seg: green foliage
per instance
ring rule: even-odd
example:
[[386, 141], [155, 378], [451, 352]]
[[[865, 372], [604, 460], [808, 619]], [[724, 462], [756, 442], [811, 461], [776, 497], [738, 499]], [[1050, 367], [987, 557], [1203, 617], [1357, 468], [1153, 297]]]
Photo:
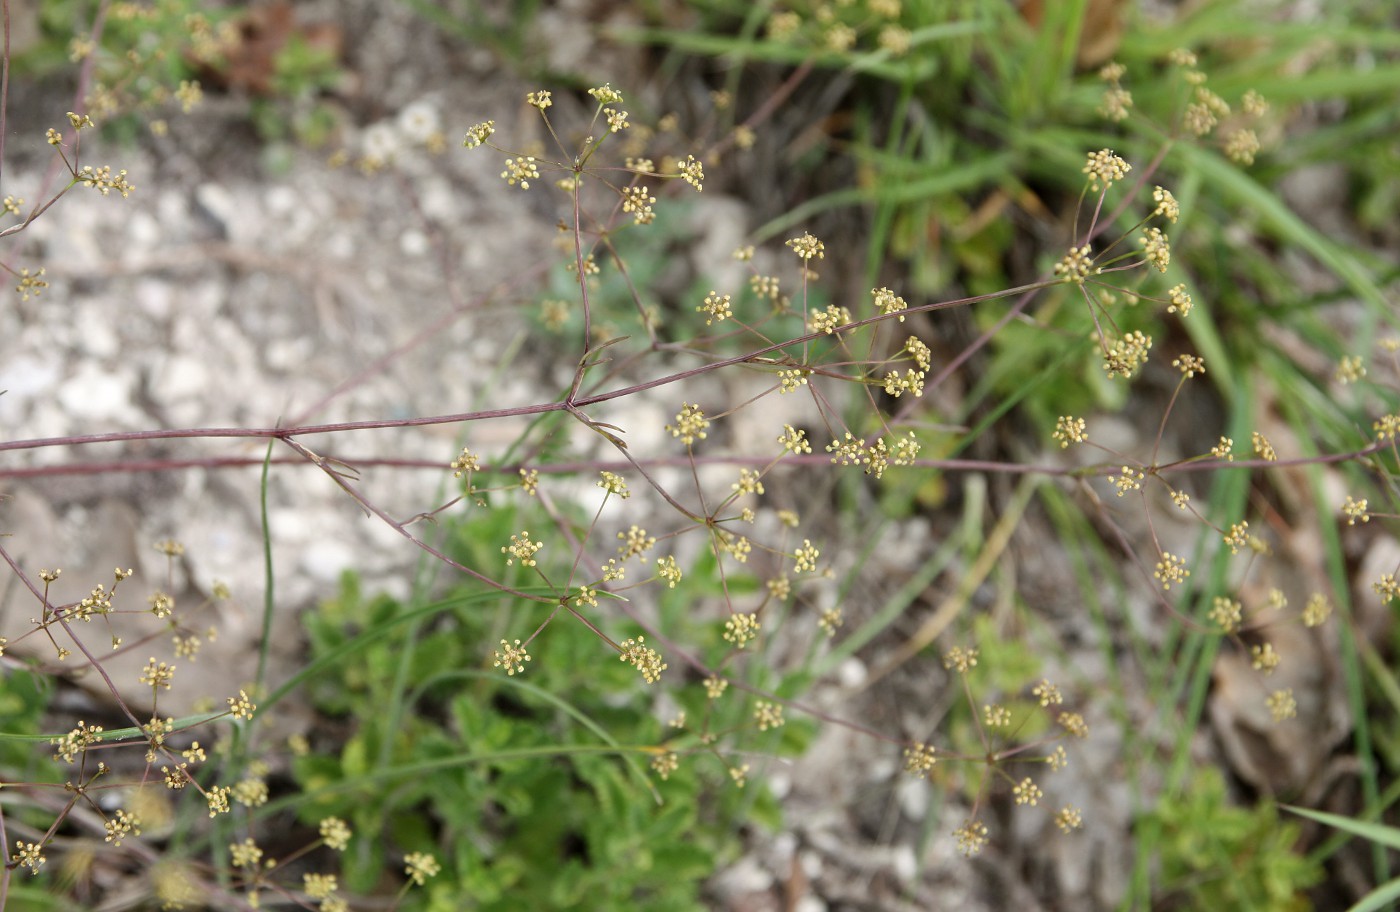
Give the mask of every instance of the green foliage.
[[492, 10], [481, 0], [402, 0], [403, 4], [444, 34], [469, 46], [490, 48], [503, 60], [527, 75], [537, 68], [538, 52], [529, 42], [529, 25], [536, 20], [541, 0], [523, 0]]
[[[1281, 29], [1281, 50], [1245, 54], [1213, 38], [1254, 35], [1219, 2], [1193, 7], [1170, 36], [1137, 29], [1118, 45], [1144, 116], [1108, 123], [1096, 112], [1105, 80], [1079, 61], [1085, 4], [1047, 5], [1045, 23], [1024, 22], [1009, 4], [852, 2], [778, 27], [776, 16], [811, 4], [700, 2], [702, 28], [643, 33], [684, 53], [726, 56], [733, 91], [746, 64], [777, 63], [844, 77], [837, 111], [786, 166], [814, 173], [845, 156], [856, 184], [817, 194], [764, 226], [756, 243], [823, 213], [864, 206], [869, 276], [900, 259], [920, 297], [957, 286], [970, 296], [935, 302], [820, 285], [814, 235], [786, 242], [783, 295], [719, 288], [707, 316], [695, 311], [712, 285], [672, 273], [695, 231], [694, 211], [670, 195], [654, 214], [637, 202], [666, 181], [701, 190], [701, 162], [678, 163], [670, 128], [636, 127], [646, 166], [626, 147], [622, 93], [604, 85], [587, 128], [539, 89], [528, 98], [557, 146], [547, 152], [481, 121], [462, 144], [505, 154], [508, 186], [552, 198], [576, 247], [603, 269], [597, 280], [549, 264], [555, 308], [543, 320], [565, 342], [538, 357], [579, 382], [450, 420], [516, 419], [513, 443], [493, 437], [460, 489], [394, 529], [465, 572], [439, 596], [425, 571], [408, 598], [367, 595], [354, 577], [304, 620], [310, 655], [272, 694], [263, 689], [275, 592], [264, 464], [267, 583], [263, 653], [253, 692], [262, 710], [302, 697], [318, 722], [291, 762], [292, 788], [268, 803], [259, 720], [246, 696], [213, 764], [182, 740], [222, 713], [140, 723], [74, 749], [147, 751], [145, 782], [185, 797], [169, 857], [195, 857], [206, 883], [251, 896], [292, 868], [235, 860], [248, 832], [285, 860], [323, 849], [312, 835], [328, 816], [351, 821], [355, 835], [337, 871], [348, 894], [380, 898], [403, 888], [395, 907], [700, 909], [700, 881], [734, 856], [740, 823], [779, 824], [778, 806], [745, 761], [806, 751], [817, 729], [790, 700], [878, 638], [901, 638], [875, 679], [939, 648], [948, 698], [931, 733], [857, 729], [903, 750], [908, 774], [964, 786], [965, 822], [943, 829], [969, 855], [996, 839], [982, 820], [1004, 807], [1046, 814], [1071, 838], [1085, 818], [1072, 805], [1053, 809], [1028, 771], [1058, 773], [1091, 714], [1127, 727], [1128, 769], [1174, 796], [1141, 820], [1135, 906], [1300, 910], [1321, 862], [1294, 854], [1299, 829], [1279, 823], [1273, 805], [1233, 806], [1220, 775], [1192, 765], [1216, 657], [1306, 617], [1248, 597], [1272, 584], [1266, 533], [1327, 514], [1323, 466], [1380, 503], [1395, 453], [1366, 453], [1378, 402], [1393, 410], [1397, 394], [1363, 379], [1359, 359], [1340, 377], [1293, 362], [1293, 337], [1332, 361], [1352, 351], [1325, 311], [1346, 294], [1360, 298], [1358, 340], [1394, 319], [1367, 264], [1294, 213], [1273, 190], [1279, 177], [1323, 151], [1266, 150], [1254, 171], [1219, 141], [1189, 138], [1173, 112], [1208, 80], [1236, 105], [1251, 87], [1293, 101], [1370, 92], [1344, 73], [1344, 54], [1299, 86], [1275, 75], [1310, 38]], [[1109, 349], [1141, 333], [1211, 362], [1206, 395], [1242, 458], [1234, 466], [1158, 451], [1165, 434], [1127, 454], [1074, 430], [1073, 414], [1139, 405], [1126, 381], [1150, 348]], [[1038, 487], [1076, 577], [1109, 680], [1037, 681], [1054, 645], [1006, 563]], [[254, 113], [267, 136], [328, 134], [314, 97], [337, 78], [331, 56], [294, 39], [277, 59], [272, 98]], [[1334, 623], [1367, 816], [1381, 808], [1365, 685], [1396, 699], [1393, 677], [1345, 623]], [[48, 695], [42, 677], [12, 672], [0, 712], [13, 721], [0, 746], [6, 777], [41, 787], [56, 775], [35, 748]], [[38, 872], [43, 848], [64, 849], [74, 807], [106, 815], [80, 784], [66, 809], [3, 811], [36, 840], [15, 861]], [[626, 580], [599, 568], [615, 546], [612, 523], [661, 508], [667, 565], [641, 545]], [[1180, 190], [1184, 214], [1175, 262], [1136, 253], [1141, 220], [1178, 221], [1146, 201], [1158, 179]], [[954, 477], [965, 505], [961, 525], [926, 554], [929, 533], [898, 542], [900, 521], [949, 502]], [[798, 391], [803, 432], [721, 423], [748, 405]], [[311, 430], [282, 426], [275, 435], [381, 519], [348, 462], [312, 453], [297, 439]], [[1290, 429], [1289, 504], [1277, 504], [1272, 445], [1247, 443], [1262, 411]], [[495, 25], [473, 4], [410, 3], [447, 34], [475, 36]], [[1319, 565], [1338, 597], [1353, 590], [1338, 523], [1321, 523]], [[1308, 254], [1340, 289], [1305, 294], [1271, 246]], [[1181, 530], [1157, 519], [1176, 507], [1196, 528], [1193, 581], [1168, 576]], [[638, 499], [613, 489], [595, 515], [577, 493], [605, 465], [628, 473]], [[655, 390], [678, 427], [627, 428], [626, 400]], [[29, 637], [112, 608], [108, 599], [45, 607]], [[155, 52], [120, 85], [142, 98], [179, 75]], [[893, 539], [915, 563], [905, 578], [871, 580], [865, 564]], [[638, 680], [647, 654], [634, 639], [655, 630], [673, 667], [659, 687]], [[1242, 596], [1244, 633], [1212, 626], [1211, 597]], [[1136, 175], [1100, 197], [1095, 160], [1129, 170], [1107, 147], [1132, 155]], [[410, 890], [399, 872], [423, 852], [442, 863], [441, 874]], [[1188, 321], [1163, 291], [1193, 281], [1205, 312]], [[1380, 143], [1383, 107], [1367, 97], [1367, 120], [1338, 134]], [[1061, 442], [1101, 450], [1084, 469], [1046, 459]], [[1154, 363], [1177, 387], [1144, 424], [1166, 429], [1186, 379]], [[273, 847], [268, 830], [293, 813], [305, 848]], [[1198, 502], [1140, 485], [1178, 484], [1207, 468]], [[524, 342], [492, 352], [496, 379], [514, 371]], [[520, 19], [496, 39], [503, 53], [528, 53]], [[209, 833], [201, 820], [227, 782], [264, 791], [210, 807]], [[105, 434], [103, 442], [200, 436], [178, 430]], [[906, 630], [906, 609], [941, 591], [934, 614]], [[1387, 198], [1376, 170], [1357, 185], [1374, 210]], [[1039, 435], [1026, 444], [1000, 424], [1012, 410]], [[1281, 725], [1298, 705], [1281, 689], [1266, 704]], [[722, 129], [735, 129], [741, 96], [714, 108]], [[1201, 59], [1168, 61], [1169, 39], [1199, 47]], [[113, 188], [67, 161], [74, 186]], [[103, 39], [144, 42], [166, 21]], [[27, 302], [39, 276], [9, 268]], [[761, 501], [755, 482], [772, 471], [773, 500]], [[187, 7], [174, 0], [150, 9], [170, 20]], [[312, 120], [286, 127], [283, 100]], [[937, 387], [966, 362], [965, 385]], [[526, 527], [547, 550], [534, 566]], [[1246, 512], [1260, 541], [1243, 543]], [[1374, 877], [1390, 879], [1378, 845]], [[373, 420], [380, 429], [423, 422]], [[1142, 703], [1160, 712], [1143, 727]]]
[[1252, 808], [1238, 806], [1227, 799], [1224, 779], [1216, 768], [1200, 767], [1179, 795], [1163, 797], [1148, 817], [1145, 825], [1159, 828], [1158, 853], [1162, 894], [1171, 898], [1172, 907], [1195, 909], [1230, 909], [1245, 912], [1299, 912], [1312, 908], [1305, 891], [1323, 879], [1322, 864], [1296, 852], [1300, 831], [1298, 824], [1280, 822], [1276, 804], [1266, 799]]
[[[483, 648], [504, 626], [522, 627], [518, 605], [503, 604], [491, 611], [445, 598], [414, 642], [403, 624], [387, 629], [408, 608], [387, 597], [365, 597], [348, 577], [340, 595], [306, 617], [314, 661], [354, 644], [355, 652], [309, 682], [314, 707], [347, 732], [338, 754], [319, 752], [297, 759], [294, 773], [305, 794], [297, 814], [309, 827], [325, 816], [342, 816], [361, 837], [346, 855], [344, 876], [351, 891], [369, 891], [399, 852], [452, 850], [417, 908], [562, 909], [594, 904], [611, 909], [700, 909], [698, 883], [733, 853], [735, 817], [754, 796], [731, 787], [715, 789], [725, 771], [704, 756], [687, 757], [665, 782], [643, 770], [667, 737], [634, 670], [600, 653], [597, 636], [579, 624], [556, 623], [534, 644], [528, 674], [512, 678], [483, 666]], [[511, 510], [492, 511], [456, 541], [480, 542], [492, 524], [507, 529]], [[773, 821], [775, 804], [762, 794], [748, 816]], [[406, 652], [413, 656], [407, 679], [398, 681]], [[803, 742], [794, 733], [783, 747], [799, 750]]]

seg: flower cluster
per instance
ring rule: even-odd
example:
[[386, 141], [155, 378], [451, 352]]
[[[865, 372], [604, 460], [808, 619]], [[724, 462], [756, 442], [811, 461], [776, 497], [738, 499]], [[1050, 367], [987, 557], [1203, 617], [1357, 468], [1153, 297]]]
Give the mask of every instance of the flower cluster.
[[537, 565], [534, 557], [543, 547], [543, 542], [531, 541], [529, 531], [523, 531], [517, 535], [512, 533], [510, 545], [501, 547], [501, 553], [510, 555], [506, 562], [508, 566], [513, 564], [515, 560], [519, 560], [523, 566], [532, 567]]
[[528, 654], [528, 649], [517, 639], [510, 643], [503, 639], [499, 642], [501, 648], [492, 652], [493, 667], [502, 668], [510, 676], [524, 672], [524, 663], [531, 661], [532, 657]]
[[753, 716], [759, 731], [768, 731], [769, 729], [781, 727], [784, 723], [782, 705], [768, 701], [758, 700], [755, 704]]
[[726, 641], [733, 643], [736, 648], [743, 649], [751, 640], [755, 638], [761, 628], [761, 624], [756, 614], [749, 614], [739, 613], [731, 616], [725, 623], [725, 631], [723, 636]]
[[1071, 416], [1060, 416], [1057, 420], [1056, 428], [1052, 435], [1052, 439], [1059, 441], [1061, 448], [1066, 448], [1072, 443], [1076, 444], [1085, 442], [1088, 438], [1085, 419]]
[[517, 156], [505, 160], [505, 170], [501, 172], [500, 177], [505, 180], [509, 186], [514, 186], [518, 183], [522, 190], [528, 190], [530, 186], [529, 180], [538, 179], [540, 174], [536, 160], [533, 156]]
[[1190, 574], [1190, 570], [1186, 568], [1184, 558], [1164, 551], [1161, 558], [1157, 563], [1153, 576], [1160, 581], [1164, 590], [1169, 590], [1173, 584], [1182, 584]]
[[645, 646], [644, 637], [634, 639], [626, 639], [621, 644], [620, 660], [632, 665], [640, 672], [647, 683], [656, 683], [660, 678], [662, 672], [668, 667], [656, 650]]
[[1065, 281], [1081, 285], [1091, 272], [1093, 260], [1090, 254], [1091, 250], [1089, 244], [1078, 247], [1071, 246], [1068, 253], [1055, 265], [1053, 271], [1055, 275], [1063, 277]]
[[643, 185], [636, 185], [625, 188], [622, 192], [622, 207], [624, 212], [633, 214], [634, 222], [639, 225], [646, 225], [654, 221], [655, 215], [653, 208], [657, 201], [656, 197], [650, 195], [649, 189]]
[[902, 323], [905, 318], [902, 313], [907, 307], [905, 300], [889, 289], [883, 288], [872, 289], [873, 303], [878, 312], [883, 315], [899, 314], [898, 319]]
[[820, 259], [824, 258], [824, 243], [809, 233], [804, 233], [802, 236], [785, 241], [785, 245], [791, 248], [805, 263], [815, 258]]
[[883, 438], [878, 438], [874, 443], [868, 444], [856, 438], [848, 430], [841, 441], [834, 441], [825, 448], [827, 452], [832, 453], [831, 463], [841, 465], [862, 465], [866, 473], [880, 479], [889, 466], [906, 466], [913, 465], [921, 448], [911, 432], [905, 437], [896, 439], [893, 447], [889, 446]]
[[1132, 331], [1117, 340], [1104, 352], [1103, 368], [1110, 380], [1116, 376], [1131, 377], [1145, 362], [1153, 343], [1151, 337], [1139, 331]]
[[944, 667], [962, 674], [968, 673], [978, 662], [978, 650], [974, 648], [965, 648], [958, 646], [954, 646], [947, 651], [942, 659]]
[[104, 196], [115, 190], [124, 198], [128, 197], [135, 188], [127, 179], [127, 170], [122, 170], [113, 176], [110, 166], [104, 166], [95, 170], [92, 166], [84, 166], [74, 174], [74, 181], [97, 190]]
[[730, 307], [731, 296], [727, 294], [722, 295], [712, 290], [706, 297], [702, 305], [697, 306], [696, 310], [706, 314], [706, 326], [710, 325], [716, 321], [722, 321], [732, 316], [732, 311]]
[[1124, 178], [1132, 169], [1130, 164], [1107, 148], [1090, 154], [1081, 173], [1088, 175], [1089, 189], [1094, 192], [1099, 192], [1101, 183], [1104, 190], [1115, 182]]
[[703, 191], [703, 183], [705, 176], [702, 163], [691, 155], [687, 155], [686, 160], [678, 164], [680, 175], [685, 182], [690, 185], [698, 192]]
[[706, 419], [700, 406], [684, 403], [681, 411], [677, 414], [674, 425], [666, 425], [665, 429], [687, 446], [693, 445], [695, 441], [705, 439], [710, 422]]

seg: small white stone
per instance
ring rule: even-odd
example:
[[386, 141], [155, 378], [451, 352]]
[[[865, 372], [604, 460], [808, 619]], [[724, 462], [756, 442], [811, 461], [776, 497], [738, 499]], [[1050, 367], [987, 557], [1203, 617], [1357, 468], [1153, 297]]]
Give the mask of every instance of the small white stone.
[[897, 878], [902, 882], [909, 883], [913, 881], [918, 869], [917, 859], [911, 846], [906, 843], [895, 846], [892, 851], [891, 865]]
[[70, 416], [87, 421], [102, 421], [106, 427], [112, 422], [129, 423], [138, 420], [139, 414], [131, 403], [135, 381], [129, 373], [117, 370], [105, 370], [95, 364], [85, 363], [59, 388], [56, 398], [61, 409]]
[[902, 811], [908, 818], [914, 821], [922, 821], [927, 813], [931, 798], [928, 782], [922, 779], [904, 776], [896, 780], [896, 796]]
[[337, 539], [321, 538], [311, 543], [303, 552], [299, 564], [302, 570], [309, 576], [324, 583], [334, 583], [338, 581], [345, 570], [353, 568], [356, 562], [354, 551], [349, 545]]
[[429, 240], [425, 234], [416, 230], [407, 230], [400, 237], [400, 250], [406, 257], [421, 257], [428, 253], [430, 249]]
[[841, 685], [848, 689], [855, 689], [863, 685], [868, 676], [868, 671], [864, 662], [857, 658], [851, 657], [842, 662], [837, 669], [837, 677]]

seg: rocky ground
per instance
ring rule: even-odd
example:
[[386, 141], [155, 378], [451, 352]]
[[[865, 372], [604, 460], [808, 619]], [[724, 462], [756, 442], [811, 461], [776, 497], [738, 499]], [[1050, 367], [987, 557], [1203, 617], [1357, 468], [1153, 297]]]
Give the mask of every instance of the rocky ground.
[[[264, 143], [246, 125], [246, 99], [214, 92], [189, 116], [171, 117], [169, 134], [126, 146], [93, 142], [90, 161], [127, 169], [138, 190], [126, 201], [77, 188], [30, 228], [8, 262], [45, 268], [51, 285], [40, 297], [0, 308], [0, 426], [9, 440], [166, 428], [256, 427], [434, 415], [550, 400], [567, 381], [572, 365], [536, 361], [527, 342], [515, 367], [495, 376], [498, 354], [534, 331], [520, 310], [532, 304], [562, 213], [502, 182], [498, 155], [463, 151], [460, 138], [472, 123], [495, 118], [502, 135], [523, 134], [537, 121], [520, 101], [531, 85], [495, 53], [451, 39], [394, 2], [298, 3], [297, 20], [338, 28], [348, 80], [330, 96], [350, 165], [328, 168], [326, 152]], [[961, 799], [899, 774], [898, 750], [840, 726], [827, 726], [807, 756], [769, 771], [788, 821], [783, 833], [751, 833], [749, 854], [712, 881], [716, 900], [733, 909], [1107, 909], [1124, 894], [1131, 856], [1126, 835], [1152, 784], [1133, 790], [1122, 775], [1122, 721], [1096, 717], [1089, 707], [1092, 738], [1080, 745], [1058, 795], [1085, 811], [1086, 830], [1073, 842], [1051, 838], [1051, 820], [1004, 814], [1002, 839], [970, 863], [957, 854], [950, 831], [966, 812]], [[7, 469], [90, 464], [91, 474], [36, 475], [5, 481], [4, 526], [24, 567], [63, 566], [57, 600], [76, 600], [115, 566], [134, 567], [143, 579], [166, 579], [166, 561], [149, 543], [174, 536], [187, 546], [170, 583], [186, 605], [206, 597], [218, 579], [236, 596], [210, 610], [221, 642], [193, 667], [214, 693], [248, 677], [258, 638], [263, 585], [258, 482], [264, 442], [196, 439], [48, 447], [5, 453]], [[277, 648], [282, 667], [292, 668], [300, 651], [295, 611], [334, 591], [341, 573], [352, 568], [372, 587], [403, 594], [418, 554], [390, 527], [363, 512], [321, 472], [278, 467], [268, 494], [277, 560]], [[456, 425], [432, 425], [304, 438], [305, 445], [348, 461], [417, 460], [422, 467], [365, 468], [361, 489], [388, 512], [403, 519], [443, 502], [446, 464], [461, 445]], [[867, 689], [870, 674], [898, 644], [844, 663], [810, 697], [814, 705], [905, 739], [933, 730], [949, 703], [917, 661], [905, 663]], [[597, 24], [622, 18], [578, 3], [551, 5], [532, 27], [547, 58], [529, 66], [629, 87], [649, 78], [645, 54], [610, 44], [601, 56]], [[42, 129], [61, 124], [73, 86], [13, 86], [4, 190], [34, 199], [53, 172]], [[687, 271], [719, 269], [757, 221], [752, 200], [725, 196], [723, 179], [701, 197]], [[1074, 623], [1061, 597], [1075, 586], [1052, 549], [1020, 539], [1008, 549], [1023, 586], [1043, 590], [1059, 623]], [[945, 521], [935, 518], [901, 525], [871, 564], [872, 573], [905, 577], [929, 555]], [[103, 461], [213, 458], [247, 459], [243, 466], [103, 473]], [[641, 397], [631, 404], [628, 429], [659, 428], [670, 419], [670, 400]], [[1090, 679], [1111, 653], [1082, 635], [1071, 652], [1078, 674]], [[471, 443], [487, 451], [514, 438], [520, 421], [484, 424]], [[134, 680], [146, 653], [133, 651], [111, 664], [115, 677]], [[4, 605], [5, 625], [31, 609], [11, 592]], [[383, 158], [385, 168], [367, 174], [353, 163], [364, 154]], [[434, 153], [421, 140], [440, 130], [447, 149]]]

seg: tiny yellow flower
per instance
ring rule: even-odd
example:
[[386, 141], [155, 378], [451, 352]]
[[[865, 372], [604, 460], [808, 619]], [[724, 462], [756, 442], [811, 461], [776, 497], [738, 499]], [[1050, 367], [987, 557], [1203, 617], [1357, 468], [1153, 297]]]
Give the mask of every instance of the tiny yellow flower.
[[1052, 439], [1059, 441], [1062, 449], [1067, 447], [1072, 443], [1076, 444], [1085, 442], [1088, 438], [1085, 419], [1072, 416], [1061, 416], [1057, 419], [1056, 428], [1052, 435]]
[[1191, 295], [1186, 292], [1184, 284], [1179, 284], [1169, 289], [1169, 305], [1167, 309], [1167, 313], [1178, 313], [1184, 318], [1188, 316], [1192, 308], [1193, 304]]
[[1140, 470], [1136, 470], [1129, 466], [1122, 466], [1120, 472], [1109, 476], [1115, 487], [1117, 496], [1121, 497], [1130, 492], [1140, 490], [1146, 475]]
[[1082, 172], [1088, 176], [1090, 191], [1099, 192], [1101, 183], [1105, 189], [1116, 181], [1123, 179], [1132, 170], [1131, 165], [1108, 149], [1102, 149], [1089, 155]]
[[319, 824], [319, 831], [322, 839], [328, 847], [336, 851], [344, 851], [347, 847], [352, 834], [349, 826], [341, 819], [337, 817], [329, 817], [321, 820]]
[[244, 690], [240, 690], [236, 698], [228, 698], [227, 701], [229, 705], [231, 714], [234, 718], [242, 720], [251, 720], [256, 709], [255, 705]]
[[1265, 700], [1274, 722], [1278, 723], [1297, 717], [1297, 704], [1291, 688], [1284, 688], [1272, 692]]
[[463, 141], [463, 146], [469, 149], [478, 147], [484, 144], [495, 131], [495, 125], [493, 119], [472, 125], [468, 130]]
[[732, 490], [741, 494], [760, 496], [766, 492], [760, 476], [757, 472], [747, 468], [741, 468], [738, 481], [731, 486]]
[[1205, 366], [1202, 358], [1184, 353], [1173, 360], [1172, 365], [1180, 371], [1187, 380], [1193, 378], [1198, 374], [1205, 374]]
[[601, 471], [601, 479], [596, 485], [604, 489], [608, 494], [617, 496], [622, 499], [626, 499], [631, 496], [626, 481], [620, 475], [607, 471]]
[[1133, 105], [1133, 98], [1131, 92], [1118, 85], [1114, 85], [1105, 89], [1097, 110], [1101, 115], [1114, 122], [1121, 122], [1127, 118]]
[[808, 384], [807, 372], [801, 369], [779, 370], [778, 375], [780, 382], [780, 395], [795, 392], [803, 386]]
[[143, 669], [140, 678], [140, 682], [155, 689], [161, 688], [169, 690], [174, 676], [175, 668], [164, 662], [157, 663], [155, 659], [151, 658]]
[[606, 118], [610, 132], [617, 133], [630, 128], [631, 124], [627, 121], [629, 113], [611, 108], [604, 108], [603, 112]]
[[1160, 215], [1171, 223], [1177, 222], [1180, 212], [1179, 204], [1171, 192], [1157, 185], [1153, 193], [1153, 199], [1158, 204], [1152, 215]]
[[534, 156], [517, 156], [505, 160], [505, 170], [501, 172], [500, 177], [505, 180], [509, 186], [514, 186], [518, 183], [522, 190], [529, 190], [529, 181], [541, 177]]
[[645, 646], [644, 637], [626, 639], [621, 644], [620, 660], [631, 664], [640, 672], [647, 683], [655, 683], [660, 679], [661, 673], [668, 667], [656, 650]]
[[207, 790], [205, 795], [210, 818], [214, 818], [220, 814], [228, 813], [230, 809], [229, 797], [231, 793], [231, 789], [227, 787], [217, 786]]
[[984, 848], [988, 841], [987, 835], [988, 831], [986, 826], [974, 818], [970, 818], [953, 833], [958, 850], [965, 856], [969, 857], [977, 854]]
[[503, 639], [500, 643], [500, 649], [492, 652], [493, 667], [501, 668], [510, 676], [524, 672], [524, 663], [531, 661], [532, 657], [528, 653], [527, 647], [523, 646], [518, 638], [512, 644]]
[[1253, 668], [1266, 674], [1270, 674], [1279, 666], [1280, 658], [1271, 643], [1265, 643], [1251, 646], [1250, 652], [1251, 656], [1251, 664]]
[[529, 531], [523, 531], [518, 535], [512, 533], [510, 544], [500, 549], [503, 554], [509, 555], [506, 563], [509, 567], [518, 559], [524, 567], [535, 567], [537, 563], [534, 557], [543, 547], [543, 542], [531, 541]]
[[1348, 495], [1341, 509], [1342, 514], [1346, 517], [1348, 525], [1354, 525], [1358, 522], [1368, 523], [1371, 517], [1368, 511], [1368, 499], [1355, 500], [1352, 496]]
[[37, 875], [39, 868], [48, 860], [42, 853], [42, 845], [35, 843], [30, 843], [20, 840], [16, 840], [16, 852], [10, 856], [13, 863], [19, 866], [28, 868], [32, 875]]
[[669, 775], [676, 771], [679, 767], [679, 756], [673, 752], [664, 752], [654, 756], [650, 764], [654, 772], [664, 781], [669, 779]]
[[955, 670], [959, 673], [964, 674], [977, 665], [978, 659], [978, 650], [974, 648], [965, 648], [958, 646], [954, 646], [944, 655], [943, 664], [945, 668]]
[[1254, 430], [1251, 435], [1251, 441], [1254, 452], [1263, 459], [1267, 461], [1277, 461], [1277, 455], [1274, 449], [1265, 436]]
[[679, 164], [680, 175], [685, 182], [690, 185], [698, 192], [702, 191], [705, 177], [702, 163], [691, 155], [687, 155], [687, 159]]
[[1090, 246], [1086, 244], [1079, 247], [1072, 246], [1069, 251], [1053, 268], [1054, 275], [1061, 276], [1068, 282], [1081, 285], [1089, 275], [1092, 268], [1092, 261]]
[[[303, 890], [311, 900], [325, 900], [332, 899], [338, 887], [338, 878], [335, 874], [305, 873], [303, 877]], [[323, 911], [326, 906], [322, 905]]]
[[120, 847], [124, 839], [130, 836], [141, 836], [139, 817], [119, 808], [113, 815], [104, 821], [105, 836], [104, 841]]
[[766, 731], [773, 728], [781, 727], [784, 723], [783, 708], [780, 704], [760, 700], [755, 703], [753, 717], [760, 731]]
[[984, 723], [989, 728], [1004, 728], [1009, 726], [1011, 722], [1011, 711], [1004, 706], [997, 704], [984, 704], [983, 711]]
[[1145, 230], [1144, 234], [1139, 239], [1139, 243], [1143, 246], [1147, 261], [1161, 273], [1165, 273], [1170, 263], [1170, 248], [1168, 236], [1158, 228], [1152, 227]]
[[790, 239], [785, 242], [803, 261], [807, 262], [815, 258], [820, 259], [824, 258], [824, 244], [809, 233], [804, 233], [802, 236]]
[[646, 553], [655, 547], [656, 539], [639, 526], [631, 525], [626, 533], [618, 532], [616, 537], [624, 543], [617, 548], [622, 560], [636, 556], [644, 564], [647, 560]]
[[906, 301], [887, 288], [882, 287], [872, 290], [874, 306], [881, 315], [899, 314], [898, 318], [899, 322], [904, 322], [905, 318], [902, 312], [907, 308]]
[[1332, 606], [1326, 597], [1321, 593], [1313, 593], [1303, 609], [1302, 620], [1306, 627], [1316, 627], [1326, 622], [1332, 611]]
[[1230, 549], [1232, 554], [1237, 554], [1239, 550], [1249, 544], [1248, 521], [1242, 521], [1231, 526], [1229, 531], [1223, 537], [1223, 541]]
[[1240, 601], [1226, 597], [1218, 596], [1213, 599], [1209, 615], [1210, 619], [1218, 625], [1224, 633], [1232, 633], [1239, 629], [1242, 622], [1243, 610]]
[[1057, 722], [1070, 734], [1080, 739], [1087, 738], [1089, 731], [1087, 724], [1080, 714], [1071, 712], [1062, 712], [1057, 717]]
[[1261, 147], [1260, 141], [1256, 132], [1251, 129], [1238, 129], [1229, 133], [1225, 138], [1223, 147], [1226, 155], [1231, 161], [1244, 166], [1254, 165], [1255, 158]]
[[933, 746], [925, 743], [917, 743], [912, 747], [904, 750], [904, 770], [917, 778], [927, 778], [937, 761], [935, 750]]
[[1335, 372], [1335, 379], [1342, 384], [1356, 383], [1367, 374], [1363, 359], [1359, 356], [1344, 356], [1339, 362]]
[[682, 578], [682, 572], [678, 566], [674, 556], [669, 555], [658, 559], [656, 566], [658, 577], [667, 582], [669, 588], [675, 588]]
[[1139, 331], [1131, 331], [1118, 340], [1104, 353], [1103, 367], [1109, 379], [1119, 376], [1126, 378], [1131, 377], [1146, 360], [1153, 343], [1152, 338]]
[[687, 446], [691, 446], [697, 440], [705, 440], [710, 422], [706, 419], [700, 406], [683, 403], [682, 410], [677, 414], [674, 425], [666, 425], [665, 429]]
[[1036, 697], [1043, 708], [1053, 705], [1060, 705], [1063, 701], [1062, 694], [1058, 686], [1043, 678], [1032, 690], [1032, 694]]
[[588, 89], [588, 94], [593, 97], [602, 105], [621, 103], [625, 100], [622, 93], [612, 88], [608, 82], [602, 86]]
[[405, 873], [416, 886], [423, 886], [429, 878], [436, 876], [440, 871], [440, 865], [430, 853], [414, 852], [405, 856]]
[[653, 207], [657, 203], [657, 198], [650, 195], [649, 189], [641, 184], [625, 188], [622, 192], [622, 208], [625, 213], [632, 213], [636, 224], [641, 225], [649, 224], [654, 221], [655, 215]]
[[738, 613], [731, 616], [725, 623], [724, 639], [734, 644], [736, 648], [743, 649], [751, 640], [755, 638], [761, 628], [761, 624], [756, 614], [748, 614]]
[[1185, 558], [1164, 551], [1161, 558], [1157, 563], [1153, 576], [1160, 581], [1164, 590], [1169, 590], [1173, 584], [1185, 583], [1186, 578], [1190, 576], [1190, 570], [1185, 567]]
[[696, 307], [697, 311], [706, 314], [706, 326], [710, 325], [716, 321], [723, 321], [733, 315], [730, 305], [731, 301], [731, 296], [727, 294], [721, 295], [712, 289], [704, 300], [703, 304]]
[[1027, 777], [1013, 787], [1014, 800], [1017, 805], [1023, 805], [1036, 806], [1043, 795], [1042, 790], [1035, 784], [1031, 778]]
[[1055, 824], [1066, 834], [1082, 827], [1082, 813], [1074, 807], [1066, 805], [1055, 814]]

